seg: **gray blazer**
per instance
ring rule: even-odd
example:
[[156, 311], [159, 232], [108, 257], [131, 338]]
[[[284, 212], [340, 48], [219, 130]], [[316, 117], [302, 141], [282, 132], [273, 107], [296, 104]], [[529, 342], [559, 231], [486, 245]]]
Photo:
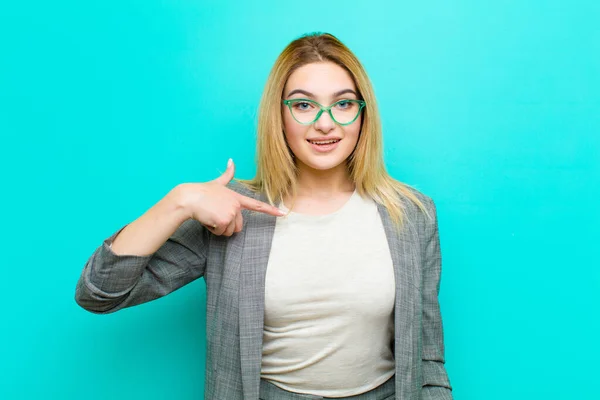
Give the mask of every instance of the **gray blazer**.
[[[93, 313], [106, 314], [162, 297], [200, 277], [204, 277], [207, 290], [207, 352], [205, 379], [205, 399], [232, 400], [258, 400], [261, 367], [266, 269], [277, 217], [243, 210], [244, 230], [230, 237], [214, 236], [196, 220], [187, 220], [155, 254], [147, 256], [118, 256], [108, 247], [120, 230], [104, 241], [88, 260], [77, 283], [75, 299], [80, 306]], [[441, 261], [436, 209], [432, 199], [413, 189], [433, 218], [429, 219], [417, 206], [404, 199], [406, 220], [401, 231], [395, 228], [386, 209], [379, 204], [379, 211], [386, 233], [395, 271], [396, 290], [395, 311], [395, 337], [394, 341], [396, 400], [452, 400], [451, 387], [445, 368], [442, 322], [438, 300], [440, 284]], [[266, 201], [264, 195], [253, 192], [233, 181], [228, 187], [244, 195]]]

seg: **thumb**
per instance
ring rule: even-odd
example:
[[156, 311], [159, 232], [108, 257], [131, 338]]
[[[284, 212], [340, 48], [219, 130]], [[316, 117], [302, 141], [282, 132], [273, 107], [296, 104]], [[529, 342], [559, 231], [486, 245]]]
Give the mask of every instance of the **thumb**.
[[231, 158], [228, 161], [227, 167], [225, 171], [222, 175], [215, 179], [216, 182], [225, 186], [226, 185], [233, 179], [235, 172], [235, 167], [233, 162]]

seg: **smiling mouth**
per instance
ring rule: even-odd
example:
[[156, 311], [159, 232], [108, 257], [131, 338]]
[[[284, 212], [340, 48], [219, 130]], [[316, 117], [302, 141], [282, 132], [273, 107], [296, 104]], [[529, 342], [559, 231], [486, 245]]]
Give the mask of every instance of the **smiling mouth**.
[[322, 140], [309, 140], [307, 139], [308, 142], [312, 144], [319, 145], [327, 145], [336, 143], [340, 141], [341, 139]]

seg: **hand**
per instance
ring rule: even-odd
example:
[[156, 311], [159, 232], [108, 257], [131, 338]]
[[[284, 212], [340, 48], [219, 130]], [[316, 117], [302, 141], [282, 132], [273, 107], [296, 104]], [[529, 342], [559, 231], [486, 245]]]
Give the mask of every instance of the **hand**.
[[188, 212], [190, 217], [199, 221], [215, 235], [231, 236], [235, 232], [240, 232], [243, 226], [242, 209], [252, 210], [275, 216], [282, 216], [286, 214], [275, 206], [244, 196], [226, 187], [226, 185], [234, 178], [235, 166], [230, 158], [225, 172], [217, 178], [211, 181], [203, 183], [189, 183], [179, 185], [181, 202]]

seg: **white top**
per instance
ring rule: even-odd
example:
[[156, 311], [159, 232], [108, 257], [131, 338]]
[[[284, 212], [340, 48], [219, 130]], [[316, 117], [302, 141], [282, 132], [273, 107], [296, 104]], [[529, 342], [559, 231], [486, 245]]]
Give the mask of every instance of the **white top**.
[[394, 338], [393, 314], [395, 299], [395, 280], [392, 260], [383, 225], [374, 201], [363, 198], [355, 191], [342, 208], [331, 214], [318, 216], [294, 213], [277, 219], [266, 275], [264, 332], [261, 377], [288, 391], [327, 397], [351, 396], [369, 391], [388, 380], [396, 370], [391, 345]]

